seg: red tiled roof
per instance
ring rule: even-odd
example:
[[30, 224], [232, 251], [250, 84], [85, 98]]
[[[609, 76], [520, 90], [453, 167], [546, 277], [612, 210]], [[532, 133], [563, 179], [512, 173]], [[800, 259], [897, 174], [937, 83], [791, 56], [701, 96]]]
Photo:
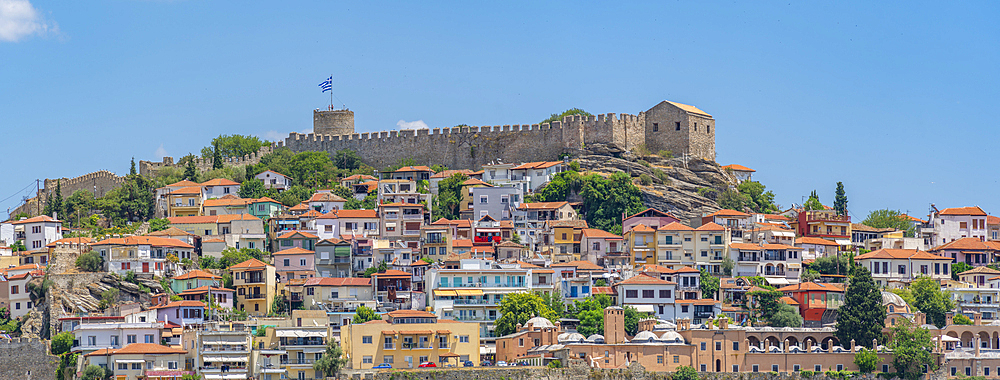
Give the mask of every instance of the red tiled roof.
[[424, 171], [428, 171], [433, 172], [433, 170], [427, 166], [404, 166], [394, 172], [409, 172]]
[[230, 214], [218, 215], [218, 223], [229, 223], [235, 220], [261, 220], [257, 217], [247, 213], [241, 214]]
[[582, 231], [584, 237], [591, 238], [603, 238], [620, 239], [623, 237], [603, 230], [590, 228], [587, 228]]
[[315, 253], [314, 251], [308, 250], [298, 247], [294, 247], [287, 249], [283, 250], [273, 253], [273, 255], [299, 255], [306, 254], [311, 255]]
[[[671, 223], [659, 227], [657, 230], [664, 231], [693, 231], [696, 229], [677, 222], [671, 222]], [[645, 227], [644, 225], [640, 224], [633, 227], [632, 230], [637, 230], [641, 226]], [[640, 230], [640, 232], [646, 232], [648, 231]]]
[[802, 282], [794, 285], [789, 285], [776, 290], [783, 292], [791, 292], [814, 291], [843, 292], [845, 291], [840, 285], [831, 283]]
[[164, 305], [151, 307], [151, 309], [171, 308], [178, 307], [205, 307], [205, 303], [198, 301], [174, 301]]
[[241, 198], [223, 198], [219, 199], [209, 199], [204, 201], [202, 205], [205, 207], [232, 206], [245, 206], [253, 201], [253, 199]]
[[722, 226], [713, 222], [709, 222], [695, 229], [697, 231], [724, 231], [725, 227]]
[[199, 186], [199, 184], [198, 183], [187, 180], [181, 180], [183, 181], [176, 182], [172, 184], [170, 184], [164, 187], [184, 187]]
[[201, 186], [237, 186], [241, 184], [224, 178], [217, 178], [215, 179], [209, 180], [202, 183], [201, 182]]
[[148, 233], [147, 236], [195, 236], [194, 234], [187, 232], [175, 227], [169, 227], [168, 229]]
[[312, 195], [308, 201], [311, 202], [347, 202], [344, 198], [330, 192], [319, 192]]
[[152, 343], [132, 343], [122, 348], [113, 351], [113, 355], [136, 354], [186, 354], [187, 351], [170, 347]]
[[[630, 231], [641, 232], [654, 232], [655, 230], [650, 227], [646, 226], [645, 225], [640, 223], [634, 226], [630, 229]], [[677, 224], [675, 221], [674, 223], [670, 223], [673, 224]]]
[[300, 235], [300, 238], [318, 239], [318, 236], [312, 234], [304, 231], [293, 230], [284, 233], [279, 236], [278, 235], [278, 239], [288, 239], [295, 238], [295, 235]]
[[739, 211], [727, 209], [722, 209], [711, 214], [705, 216], [707, 217], [724, 216], [736, 216], [745, 217], [750, 215]]
[[795, 240], [795, 244], [799, 245], [804, 244], [818, 245], [831, 246], [839, 246], [839, 244], [835, 242], [828, 240], [820, 238], [814, 237], [800, 237]]
[[388, 313], [389, 316], [393, 318], [438, 318], [435, 314], [425, 311], [415, 310], [397, 310]]
[[180, 240], [169, 238], [165, 238], [153, 236], [128, 236], [120, 238], [110, 238], [92, 243], [92, 245], [149, 245], [155, 247], [169, 247], [190, 248], [194, 248], [194, 247]]
[[740, 171], [755, 172], [755, 170], [746, 167], [738, 164], [732, 164], [728, 165], [722, 166], [723, 169], [731, 169], [735, 171]]
[[218, 216], [184, 216], [182, 217], [169, 217], [167, 218], [171, 224], [201, 224], [218, 223]]
[[860, 260], [879, 258], [900, 259], [914, 259], [937, 260], [945, 260], [952, 261], [953, 258], [935, 255], [924, 251], [904, 249], [886, 249], [884, 248], [855, 257], [855, 261]]
[[672, 285], [677, 284], [674, 282], [667, 281], [649, 275], [644, 273], [642, 273], [625, 280], [617, 283], [616, 285]]
[[42, 215], [34, 217], [25, 219], [12, 222], [11, 224], [16, 225], [32, 223], [49, 222], [57, 223], [61, 223], [61, 221], [55, 219], [47, 215]]
[[412, 274], [407, 272], [402, 271], [398, 270], [390, 269], [385, 271], [372, 274], [373, 277], [412, 277]]
[[942, 250], [990, 250], [995, 249], [992, 245], [982, 241], [977, 238], [968, 237], [955, 240], [933, 248], [928, 251], [934, 252]]
[[959, 215], [982, 216], [987, 216], [987, 213], [977, 206], [968, 207], [946, 208], [939, 211], [939, 215]]
[[524, 210], [554, 209], [560, 208], [567, 205], [568, 202], [563, 201], [561, 202], [539, 202], [525, 203], [521, 203], [518, 208]]
[[493, 185], [481, 180], [474, 178], [470, 178], [463, 182], [462, 181], [462, 185], [469, 186], [485, 186], [492, 187]]
[[218, 279], [222, 277], [210, 273], [200, 269], [195, 269], [188, 272], [178, 276], [173, 277], [174, 280], [183, 280], [195, 278], [201, 278]]
[[191, 195], [196, 194], [200, 195], [202, 191], [202, 188], [198, 186], [189, 186], [191, 187], [186, 187], [175, 190], [169, 193], [171, 195]]
[[603, 294], [610, 295], [617, 295], [616, 291], [613, 287], [609, 286], [599, 287], [600, 286], [596, 286], [591, 289], [593, 295]]
[[93, 240], [88, 237], [75, 237], [73, 238], [65, 238], [54, 241], [46, 245], [46, 247], [54, 247], [60, 244], [90, 244]]
[[230, 270], [234, 269], [255, 268], [263, 268], [268, 266], [267, 264], [259, 260], [255, 259], [250, 259], [243, 262], [234, 265], [229, 267]]

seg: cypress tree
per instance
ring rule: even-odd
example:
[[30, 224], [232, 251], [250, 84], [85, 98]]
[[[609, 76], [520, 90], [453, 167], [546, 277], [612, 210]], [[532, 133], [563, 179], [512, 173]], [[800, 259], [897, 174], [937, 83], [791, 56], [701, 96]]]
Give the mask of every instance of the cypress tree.
[[134, 157], [131, 160], [130, 175], [136, 175], [137, 173]]
[[853, 338], [856, 344], [872, 348], [872, 339], [884, 340], [882, 330], [886, 316], [886, 311], [882, 304], [881, 292], [875, 284], [869, 271], [861, 266], [854, 266], [851, 271], [849, 285], [845, 293], [845, 302], [839, 309], [836, 327], [837, 329], [836, 335], [842, 346], [847, 346]]
[[844, 188], [842, 181], [837, 183], [835, 197], [834, 208], [837, 212], [838, 215], [847, 215], [847, 206], [848, 200]]
[[219, 148], [219, 143], [216, 141], [213, 145], [213, 151], [214, 149], [213, 158], [213, 169], [223, 169], [223, 161], [221, 152]]
[[193, 157], [190, 157], [186, 165], [184, 175], [184, 179], [194, 182], [198, 182], [197, 179], [198, 171]]

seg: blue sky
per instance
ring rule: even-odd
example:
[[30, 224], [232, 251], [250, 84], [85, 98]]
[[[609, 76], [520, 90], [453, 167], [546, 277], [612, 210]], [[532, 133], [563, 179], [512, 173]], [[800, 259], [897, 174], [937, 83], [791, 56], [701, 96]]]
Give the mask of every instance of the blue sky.
[[860, 222], [870, 209], [893, 208], [925, 216], [930, 203], [942, 207], [977, 205], [1000, 214], [1000, 201], [994, 196], [999, 172], [994, 161], [1000, 55], [996, 2], [874, 2], [502, 2], [426, 2], [378, 4], [363, 2], [86, 1], [0, 0], [0, 130], [6, 138], [5, 154], [0, 156], [6, 179], [0, 185], [0, 211], [15, 207], [36, 178], [72, 177], [101, 169], [127, 174], [129, 158], [150, 160], [199, 152], [215, 135], [239, 133], [276, 138], [311, 129], [311, 111], [330, 101], [316, 84], [335, 73], [337, 100], [355, 111], [357, 131], [388, 130], [419, 121], [429, 126], [527, 124], [574, 106], [596, 113], [638, 113], [666, 99], [695, 105], [716, 117], [718, 163], [750, 166], [783, 206], [798, 202], [813, 189], [830, 205], [837, 180], [845, 183], [852, 213]]

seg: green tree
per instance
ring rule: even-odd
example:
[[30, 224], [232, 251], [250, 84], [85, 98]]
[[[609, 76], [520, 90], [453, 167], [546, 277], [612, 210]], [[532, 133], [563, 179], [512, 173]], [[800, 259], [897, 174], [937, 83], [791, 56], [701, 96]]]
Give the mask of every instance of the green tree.
[[61, 181], [57, 181], [57, 185], [55, 190], [54, 195], [48, 198], [45, 206], [43, 210], [43, 214], [52, 216], [54, 213], [59, 217], [65, 219], [64, 212], [63, 198], [61, 194]]
[[69, 331], [65, 331], [56, 335], [52, 338], [51, 345], [51, 353], [54, 355], [60, 355], [67, 352], [72, 348], [73, 342], [75, 338], [73, 332]]
[[927, 329], [913, 327], [907, 319], [903, 318], [893, 329], [893, 339], [890, 345], [892, 351], [893, 363], [897, 376], [904, 379], [913, 380], [919, 379], [923, 374], [923, 367], [928, 367], [928, 373], [936, 371], [936, 361], [933, 352], [934, 347]]
[[863, 347], [860, 351], [856, 352], [854, 362], [858, 367], [860, 372], [865, 373], [870, 373], [875, 371], [878, 363], [880, 362], [877, 352]]
[[353, 150], [343, 149], [336, 152], [334, 156], [333, 162], [338, 168], [348, 170], [355, 170], [359, 168], [363, 165], [361, 157]]
[[105, 309], [116, 304], [119, 298], [119, 293], [120, 293], [118, 288], [111, 288], [106, 290], [101, 293], [101, 298], [99, 308]]
[[294, 185], [288, 189], [280, 193], [274, 199], [280, 202], [285, 206], [292, 207], [310, 198], [313, 193], [312, 189], [304, 186]]
[[342, 349], [333, 339], [328, 339], [326, 350], [323, 356], [313, 364], [314, 372], [323, 374], [327, 377], [336, 377], [341, 369], [347, 362], [347, 358], [344, 357]]
[[847, 274], [848, 268], [850, 268], [850, 260], [845, 256], [824, 256], [816, 259], [813, 263], [809, 264], [809, 269], [814, 270], [822, 274], [841, 274], [839, 275]]
[[797, 309], [790, 305], [783, 303], [779, 303], [777, 311], [768, 320], [769, 325], [773, 327], [802, 327], [803, 319], [799, 314]]
[[844, 187], [842, 182], [838, 182], [835, 193], [834, 209], [835, 209], [838, 215], [847, 215], [847, 209], [848, 199], [845, 192]]
[[953, 324], [956, 325], [972, 325], [973, 321], [968, 317], [962, 314], [956, 314], [953, 318]]
[[699, 376], [697, 372], [693, 367], [687, 366], [682, 365], [677, 368], [676, 372], [674, 372], [670, 378], [672, 380], [699, 380]]
[[717, 202], [720, 207], [724, 209], [736, 210], [741, 212], [745, 209], [747, 197], [737, 190], [727, 189], [718, 195]]
[[751, 181], [745, 181], [738, 184], [737, 188], [741, 194], [745, 196], [745, 200], [746, 206], [756, 213], [765, 213], [772, 214], [777, 212], [779, 208], [774, 202], [775, 194], [771, 191], [765, 191], [766, 187], [759, 182]]
[[959, 275], [964, 272], [974, 269], [972, 266], [964, 262], [957, 262], [952, 265], [951, 270], [951, 276], [955, 281], [959, 281]]
[[495, 331], [498, 336], [504, 336], [515, 332], [518, 324], [524, 325], [531, 318], [535, 316], [540, 316], [550, 320], [553, 324], [557, 319], [557, 314], [546, 305], [540, 296], [530, 293], [512, 293], [504, 296], [501, 300], [499, 310], [500, 316], [495, 323]]
[[862, 224], [875, 228], [890, 228], [905, 231], [905, 236], [910, 237], [914, 236], [915, 232], [915, 228], [907, 217], [901, 212], [897, 210], [879, 209], [870, 212]]
[[882, 338], [882, 330], [886, 316], [886, 309], [881, 303], [881, 292], [876, 286], [869, 271], [862, 266], [854, 266], [851, 271], [849, 279], [849, 285], [846, 290], [844, 303], [839, 309], [837, 320], [837, 330], [836, 335], [840, 342], [850, 342], [853, 338], [856, 343], [867, 347], [874, 348], [870, 346], [873, 340]]
[[910, 306], [914, 307], [916, 301], [910, 289], [892, 288], [886, 290], [899, 296], [905, 302]]
[[211, 147], [205, 147], [201, 150], [203, 158], [207, 159], [211, 157], [220, 156], [220, 163], [223, 159], [230, 158], [241, 158], [249, 154], [253, 154], [258, 152], [260, 148], [269, 145], [269, 143], [255, 136], [234, 134], [236, 135], [221, 135], [215, 138], [211, 142]]
[[60, 219], [73, 221], [73, 226], [78, 228], [82, 226], [81, 219], [90, 215], [94, 204], [94, 197], [92, 193], [86, 190], [81, 189], [73, 192], [69, 197], [65, 199], [64, 206], [67, 217], [60, 216]]
[[106, 376], [106, 372], [104, 368], [96, 365], [90, 364], [83, 371], [81, 375], [81, 380], [102, 380], [111, 376]]
[[626, 305], [624, 308], [624, 319], [625, 331], [627, 335], [633, 336], [638, 333], [638, 321], [643, 318], [648, 317], [648, 314], [639, 312], [636, 308]]
[[607, 281], [603, 279], [599, 279], [595, 281], [594, 286], [597, 287], [603, 287], [608, 286], [607, 283]]
[[353, 318], [352, 323], [357, 324], [361, 324], [369, 321], [376, 320], [382, 320], [381, 316], [372, 309], [366, 306], [362, 305], [357, 308], [355, 314]]
[[723, 260], [721, 266], [723, 273], [724, 276], [732, 276], [732, 272], [735, 266], [735, 262], [729, 257], [727, 256], [723, 258]]
[[149, 220], [149, 232], [154, 232], [164, 230], [170, 227], [170, 223], [169, 219], [165, 218], [157, 218]]
[[792, 315], [788, 315], [790, 310], [783, 306], [789, 306], [780, 300], [784, 295], [783, 293], [775, 290], [768, 291], [757, 291], [749, 292], [748, 295], [752, 300], [751, 305], [751, 311], [753, 316], [773, 326], [779, 324], [782, 326], [795, 326], [795, 317], [799, 317], [797, 325], [801, 325], [801, 319], [795, 311], [791, 310]]
[[122, 227], [128, 222], [137, 222], [147, 220], [153, 216], [155, 207], [155, 189], [152, 181], [141, 175], [128, 175], [120, 186], [111, 190], [95, 202], [98, 209], [102, 211], [106, 217], [110, 218], [115, 226]]
[[104, 260], [97, 251], [89, 251], [77, 257], [75, 264], [81, 271], [96, 272], [103, 271]]
[[130, 168], [130, 172], [129, 175], [134, 175], [138, 174], [136, 168], [134, 157], [132, 157], [131, 160]]
[[927, 315], [928, 321], [940, 328], [944, 328], [946, 321], [946, 314], [953, 309], [954, 305], [945, 293], [941, 291], [939, 281], [926, 277], [921, 277], [911, 283], [910, 290], [913, 294], [914, 302], [911, 306], [915, 307]]
[[585, 336], [589, 336], [593, 334], [603, 334], [604, 326], [604, 309], [612, 305], [610, 297], [604, 294], [588, 297], [584, 299], [575, 301], [572, 308], [573, 313], [573, 317], [580, 321], [577, 331]]
[[251, 259], [264, 260], [266, 254], [262, 251], [258, 249], [245, 247], [238, 249], [233, 247], [229, 247], [222, 251], [222, 258], [219, 265], [223, 268], [227, 268], [234, 265], [244, 262]]
[[223, 169], [223, 158], [220, 150], [218, 141], [213, 141], [213, 150], [212, 155], [213, 165], [213, 169]]
[[365, 270], [362, 277], [370, 278], [372, 274], [388, 271], [388, 264], [384, 261], [380, 261], [379, 265], [370, 267]]
[[814, 210], [823, 210], [825, 209], [821, 202], [820, 203], [819, 197], [815, 190], [813, 190], [808, 199], [803, 206], [805, 211]]
[[720, 287], [720, 279], [714, 276], [705, 269], [701, 269], [700, 282], [700, 289], [702, 292], [702, 299], [714, 299]]
[[618, 172], [606, 178], [602, 176], [595, 174], [586, 177], [580, 193], [583, 199], [583, 205], [586, 210], [586, 219], [590, 227], [618, 234], [622, 233], [621, 218], [623, 214], [633, 214], [643, 210], [643, 204], [641, 198], [641, 191], [632, 182], [629, 176], [623, 172]]
[[579, 108], [572, 108], [558, 114], [554, 113], [547, 118], [541, 121], [539, 124], [543, 124], [550, 123], [554, 121], [562, 121], [564, 117], [572, 115], [581, 115], [585, 117], [593, 116], [594, 115]]
[[250, 178], [241, 183], [240, 188], [238, 193], [241, 198], [247, 198], [252, 199], [261, 198], [266, 196], [267, 192], [263, 182], [255, 178]]
[[555, 312], [557, 318], [562, 318], [566, 315], [567, 311], [567, 305], [563, 300], [559, 292], [553, 292], [549, 293], [538, 293], [540, 297], [542, 297], [543, 301], [549, 308]]
[[357, 200], [355, 197], [347, 198], [344, 208], [352, 210], [363, 209], [371, 210], [376, 208], [377, 192], [373, 192], [366, 195], [366, 197], [362, 200]]
[[464, 173], [456, 173], [451, 176], [443, 180], [438, 183], [438, 195], [434, 198], [433, 219], [445, 218], [446, 219], [457, 219], [459, 215], [459, 210], [462, 199], [462, 183], [469, 179]]
[[198, 175], [199, 173], [195, 162], [195, 158], [190, 154], [187, 156], [191, 156], [191, 159], [187, 160], [186, 164], [185, 164], [184, 179], [190, 181], [194, 182], [198, 182]]

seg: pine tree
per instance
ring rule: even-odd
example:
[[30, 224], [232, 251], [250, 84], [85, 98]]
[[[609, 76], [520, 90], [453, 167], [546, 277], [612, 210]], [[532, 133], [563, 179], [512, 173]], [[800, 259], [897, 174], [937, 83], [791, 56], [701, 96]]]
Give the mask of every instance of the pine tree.
[[837, 183], [834, 207], [838, 215], [847, 215], [847, 206], [848, 200], [844, 188], [842, 181]]
[[48, 198], [45, 206], [43, 210], [43, 214], [52, 216], [54, 213], [58, 216], [64, 215], [63, 204], [63, 199], [61, 195], [61, 181], [57, 181], [57, 186], [54, 195]]
[[853, 338], [856, 345], [862, 345], [871, 348], [873, 339], [884, 340], [882, 330], [886, 316], [886, 311], [881, 302], [881, 292], [876, 286], [869, 271], [861, 266], [856, 266], [851, 269], [850, 282], [845, 294], [845, 302], [839, 309], [836, 335], [842, 345], [847, 345]]
[[135, 162], [133, 157], [131, 161], [130, 174], [131, 175], [135, 175], [137, 174]]
[[193, 157], [187, 161], [184, 174], [184, 179], [194, 182], [198, 182], [197, 179], [198, 171]]
[[223, 161], [221, 152], [219, 148], [219, 143], [215, 142], [213, 145], [213, 169], [223, 169]]

